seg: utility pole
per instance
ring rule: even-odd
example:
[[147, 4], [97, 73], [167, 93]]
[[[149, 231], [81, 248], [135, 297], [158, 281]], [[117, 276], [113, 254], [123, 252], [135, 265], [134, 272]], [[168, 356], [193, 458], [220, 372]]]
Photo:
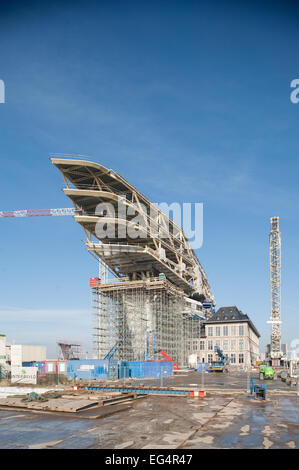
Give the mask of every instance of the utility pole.
[[271, 229], [269, 239], [270, 272], [270, 282], [271, 304], [271, 308], [270, 321], [266, 322], [271, 324], [270, 358], [271, 358], [273, 366], [279, 366], [282, 355], [281, 346], [281, 271], [281, 234], [279, 230], [279, 217], [272, 217], [270, 220]]

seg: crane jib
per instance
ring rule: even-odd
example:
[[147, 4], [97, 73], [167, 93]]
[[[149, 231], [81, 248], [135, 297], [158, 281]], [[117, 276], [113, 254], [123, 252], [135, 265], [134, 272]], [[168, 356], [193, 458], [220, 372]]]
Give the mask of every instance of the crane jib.
[[0, 211], [0, 218], [17, 217], [29, 217], [52, 216], [61, 216], [74, 215], [74, 209], [72, 208], [57, 208], [55, 209], [30, 209], [26, 210], [6, 211]]

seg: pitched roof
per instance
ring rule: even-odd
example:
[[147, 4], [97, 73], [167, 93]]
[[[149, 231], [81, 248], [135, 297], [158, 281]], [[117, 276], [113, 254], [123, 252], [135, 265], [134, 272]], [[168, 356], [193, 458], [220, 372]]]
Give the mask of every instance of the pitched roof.
[[260, 334], [250, 319], [248, 315], [245, 314], [235, 306], [225, 306], [220, 308], [219, 308], [209, 320], [205, 321], [205, 324], [212, 323], [238, 322], [242, 321], [244, 322], [248, 322], [252, 329], [259, 338]]

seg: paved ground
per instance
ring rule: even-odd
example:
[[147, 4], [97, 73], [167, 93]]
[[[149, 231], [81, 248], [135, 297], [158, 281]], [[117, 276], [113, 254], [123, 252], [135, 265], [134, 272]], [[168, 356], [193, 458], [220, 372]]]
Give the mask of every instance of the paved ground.
[[[268, 380], [260, 382], [258, 373], [252, 373], [250, 374], [237, 372], [223, 373], [207, 373], [209, 372], [202, 373], [196, 372], [180, 373], [172, 377], [165, 377], [162, 381], [163, 386], [170, 386], [177, 387], [192, 386], [206, 389], [207, 390], [248, 390], [248, 385], [252, 377], [255, 383], [262, 383], [267, 385], [268, 390], [272, 391], [277, 390], [284, 391], [297, 390], [293, 387], [291, 388], [279, 379], [275, 380]], [[161, 385], [161, 379], [150, 379], [128, 380], [127, 378], [127, 383], [139, 383], [141, 382], [147, 385]]]
[[[290, 388], [283, 384], [285, 393], [271, 394], [267, 401], [255, 400], [245, 393], [237, 394], [231, 377], [232, 391], [220, 392], [208, 392], [207, 397], [202, 399], [172, 398], [154, 396], [138, 400], [131, 405], [114, 405], [102, 409], [87, 411], [73, 417], [60, 414], [42, 414], [37, 412], [0, 409], [0, 448], [76, 448], [133, 449], [149, 448], [156, 449], [163, 448], [167, 449], [182, 448], [299, 448], [299, 419], [298, 404], [299, 397], [288, 395]], [[182, 380], [190, 384], [195, 383], [195, 372], [175, 380], [182, 386]], [[103, 412], [109, 415], [112, 411], [116, 414], [103, 416]], [[275, 389], [282, 384], [278, 380]], [[244, 376], [242, 380], [248, 383]]]

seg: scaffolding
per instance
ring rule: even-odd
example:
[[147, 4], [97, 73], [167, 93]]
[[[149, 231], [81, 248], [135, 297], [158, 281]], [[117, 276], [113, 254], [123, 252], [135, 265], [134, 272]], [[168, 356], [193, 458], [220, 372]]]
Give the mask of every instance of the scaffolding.
[[149, 278], [145, 280], [131, 281], [127, 279], [115, 279], [104, 282], [100, 280], [91, 284], [94, 316], [95, 321], [93, 338], [94, 352], [97, 358], [102, 359], [106, 357], [112, 357], [109, 353], [113, 351], [113, 358], [118, 360], [133, 361], [143, 361], [157, 357], [158, 351], [163, 350], [180, 366], [187, 365], [190, 352], [189, 339], [199, 338], [202, 316], [196, 315], [187, 301], [183, 291], [172, 285], [168, 280], [159, 278]]
[[82, 343], [73, 341], [61, 340], [57, 340], [56, 345], [57, 343], [58, 353], [58, 360], [79, 360], [83, 358], [83, 356]]

